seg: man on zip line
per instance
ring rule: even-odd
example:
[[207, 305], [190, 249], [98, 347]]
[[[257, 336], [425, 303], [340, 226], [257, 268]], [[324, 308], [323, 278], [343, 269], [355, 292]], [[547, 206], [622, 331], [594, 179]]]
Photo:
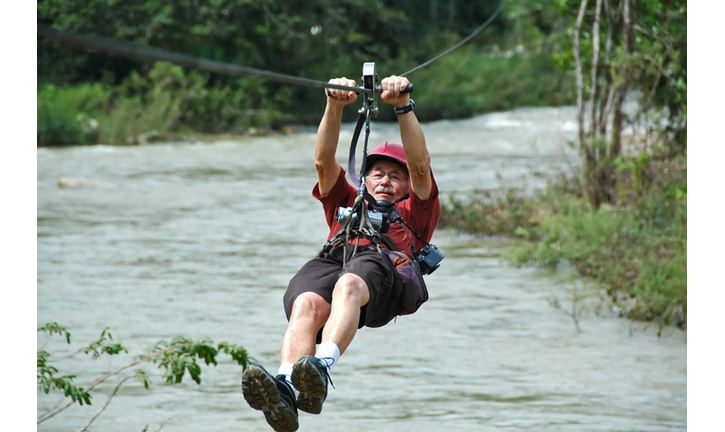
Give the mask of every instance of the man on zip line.
[[[278, 373], [275, 377], [258, 364], [251, 364], [242, 375], [242, 387], [244, 398], [252, 408], [262, 411], [268, 423], [278, 432], [290, 432], [298, 430], [298, 409], [318, 415], [327, 396], [329, 374], [353, 339], [359, 327], [382, 327], [399, 315], [412, 313], [427, 296], [412, 309], [404, 308], [404, 298], [415, 284], [423, 284], [418, 265], [407, 262], [416, 269], [418, 280], [408, 279], [400, 270], [402, 260], [388, 258], [380, 249], [397, 249], [415, 258], [428, 245], [440, 215], [438, 189], [430, 167], [430, 158], [422, 131], [414, 112], [415, 105], [407, 93], [401, 93], [409, 84], [408, 78], [392, 76], [381, 81], [381, 101], [393, 105], [398, 118], [402, 143], [385, 142], [372, 149], [367, 157], [364, 181], [371, 205], [382, 202], [394, 203], [395, 217], [384, 235], [372, 236], [359, 232], [354, 240], [342, 235], [347, 224], [335, 217], [339, 209], [354, 206], [359, 190], [345, 180], [345, 171], [335, 158], [344, 107], [357, 101], [357, 93], [348, 90], [327, 89], [327, 105], [318, 129], [315, 152], [315, 164], [319, 180], [311, 194], [321, 202], [330, 230], [326, 247], [293, 277], [284, 296], [284, 308], [289, 322], [282, 341]], [[331, 79], [329, 83], [352, 87], [356, 86], [355, 81], [344, 78]]]

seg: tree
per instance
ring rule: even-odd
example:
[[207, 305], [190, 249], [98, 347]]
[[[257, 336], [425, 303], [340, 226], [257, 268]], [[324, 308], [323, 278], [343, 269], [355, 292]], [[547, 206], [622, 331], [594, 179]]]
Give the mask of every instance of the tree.
[[[685, 152], [687, 115], [686, 96], [686, 2], [671, 0], [564, 0], [561, 5], [564, 14], [571, 16], [576, 13], [574, 23], [570, 29], [571, 41], [564, 44], [556, 57], [564, 69], [574, 69], [577, 87], [577, 116], [579, 132], [579, 147], [585, 159], [585, 184], [591, 204], [597, 209], [601, 203], [613, 201], [616, 178], [614, 174], [615, 161], [622, 156], [622, 136], [626, 125], [637, 126], [645, 129], [645, 146], [660, 143], [671, 153]], [[638, 94], [638, 111], [631, 117], [627, 116], [624, 109], [625, 98]]]

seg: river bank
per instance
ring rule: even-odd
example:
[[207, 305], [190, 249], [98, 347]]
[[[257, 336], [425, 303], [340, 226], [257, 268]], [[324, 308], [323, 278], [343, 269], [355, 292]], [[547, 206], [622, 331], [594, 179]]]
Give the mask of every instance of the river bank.
[[606, 303], [621, 316], [635, 320], [654, 322], [661, 333], [666, 325], [674, 325], [683, 330], [687, 329], [687, 155], [669, 155], [659, 149], [650, 149], [619, 160], [617, 188], [612, 194], [618, 198], [618, 203], [597, 208], [592, 207], [575, 172], [564, 173], [550, 182], [545, 190], [527, 195], [519, 189], [505, 189], [474, 192], [465, 197], [452, 196], [444, 206], [440, 224], [465, 232], [482, 235], [503, 235], [519, 240], [506, 255], [514, 264], [555, 268], [562, 263], [570, 264], [578, 275], [590, 278], [602, 284], [606, 292]]

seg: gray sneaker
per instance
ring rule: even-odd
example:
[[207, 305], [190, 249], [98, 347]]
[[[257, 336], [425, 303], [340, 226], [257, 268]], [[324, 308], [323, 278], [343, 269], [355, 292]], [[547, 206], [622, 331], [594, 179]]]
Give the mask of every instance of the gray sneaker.
[[293, 390], [286, 381], [284, 375], [272, 376], [260, 364], [250, 364], [243, 374], [241, 386], [244, 398], [251, 407], [264, 413], [267, 422], [276, 432], [294, 432], [299, 428], [298, 413]]
[[297, 405], [300, 410], [314, 414], [319, 414], [326, 399], [328, 391], [328, 381], [331, 382], [326, 365], [322, 363], [319, 359], [309, 356], [303, 356], [294, 366], [291, 377], [293, 385], [299, 392], [297, 399]]

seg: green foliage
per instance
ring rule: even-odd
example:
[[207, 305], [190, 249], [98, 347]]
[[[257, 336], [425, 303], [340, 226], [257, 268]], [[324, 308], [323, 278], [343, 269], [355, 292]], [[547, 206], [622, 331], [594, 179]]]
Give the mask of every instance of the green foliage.
[[249, 360], [245, 349], [225, 342], [221, 343], [215, 348], [212, 341], [207, 339], [196, 342], [190, 339], [178, 336], [169, 343], [162, 341], [158, 342], [149, 353], [153, 356], [151, 361], [159, 364], [159, 368], [163, 368], [166, 370], [164, 374], [167, 383], [181, 383], [186, 370], [197, 384], [201, 384], [201, 368], [196, 361], [196, 358], [203, 359], [206, 365], [217, 365], [216, 355], [221, 351], [231, 356], [234, 361], [246, 367]]
[[122, 351], [127, 353], [129, 351], [124, 347], [118, 343], [108, 344], [103, 343], [108, 340], [112, 342], [113, 338], [108, 327], [103, 330], [99, 339], [93, 342], [87, 347], [82, 349], [82, 352], [86, 354], [92, 353], [92, 358], [95, 359], [99, 358], [102, 354], [114, 355], [118, 354]]
[[91, 397], [90, 393], [85, 391], [82, 387], [77, 387], [72, 384], [72, 380], [77, 377], [73, 375], [56, 376], [58, 369], [50, 365], [47, 365], [46, 361], [50, 354], [44, 351], [39, 351], [37, 357], [37, 384], [46, 395], [52, 390], [58, 390], [63, 391], [65, 397], [70, 397], [73, 402], [78, 402], [81, 407], [84, 403], [91, 406]]
[[493, 191], [474, 191], [470, 197], [463, 199], [453, 195], [449, 196], [448, 201], [443, 203], [441, 215], [439, 222], [439, 227], [453, 227], [462, 231], [485, 235], [493, 235], [517, 233], [521, 234], [523, 230], [528, 238], [540, 238], [541, 231], [532, 223], [534, 208], [525, 198], [521, 191], [516, 189], [502, 189]]
[[77, 144], [94, 144], [99, 136], [96, 121], [89, 121], [93, 118], [107, 110], [109, 100], [111, 92], [107, 87], [99, 83], [87, 83], [76, 86], [62, 88], [50, 83], [38, 86], [37, 113], [37, 138], [38, 146]]
[[[301, 2], [294, 0], [215, 0], [201, 4], [191, 0], [179, 0], [171, 3], [154, 0], [129, 0], [122, 2], [114, 0], [40, 0], [37, 5], [38, 20], [63, 30], [98, 34], [156, 47], [170, 48], [176, 51], [253, 67], [326, 80], [332, 72], [321, 69], [333, 65], [332, 70], [359, 73], [359, 64], [369, 60], [383, 61], [398, 57], [402, 51], [408, 51], [420, 61], [430, 58], [431, 49], [438, 51], [441, 47], [419, 43], [426, 36], [434, 32], [434, 37], [456, 35], [459, 39], [469, 33], [492, 14], [498, 4], [465, 1], [431, 0], [424, 9], [413, 2], [362, 0]], [[54, 82], [73, 82], [106, 79], [118, 84], [133, 70], [140, 71], [145, 67], [138, 62], [87, 52], [73, 53], [42, 40], [38, 46], [40, 80], [49, 79]], [[503, 17], [492, 24], [491, 28], [503, 29], [506, 25]], [[228, 78], [216, 77], [224, 82]], [[354, 69], [344, 70], [352, 65]]]
[[560, 238], [561, 236], [560, 230], [556, 227], [552, 227], [551, 229], [547, 230], [544, 239], [539, 244], [535, 252], [534, 259], [540, 266], [555, 267], [560, 262], [563, 257], [562, 247]]
[[65, 337], [68, 344], [72, 343], [71, 342], [71, 334], [67, 330], [56, 323], [49, 323], [44, 326], [38, 328], [37, 331], [40, 332], [46, 332], [50, 335], [58, 334]]
[[636, 156], [625, 160], [621, 157], [617, 158], [613, 161], [615, 167], [620, 174], [629, 173], [632, 178], [631, 184], [633, 187], [635, 193], [640, 194], [649, 187], [649, 178], [646, 171], [649, 166], [652, 159], [652, 155], [646, 151]]
[[[351, 62], [358, 64], [366, 57], [390, 58], [413, 37], [404, 29], [413, 27], [400, 11], [379, 1], [355, 0], [342, 3], [331, 1], [313, 2], [257, 0], [218, 0], [203, 4], [190, 0], [167, 3], [156, 0], [132, 0], [121, 2], [106, 0], [43, 0], [38, 3], [38, 19], [59, 29], [104, 35], [156, 47], [170, 48], [176, 51], [272, 71], [312, 77], [321, 65], [339, 62], [337, 66]], [[113, 82], [120, 83], [133, 70], [142, 71], [143, 65], [131, 60], [117, 59], [101, 54], [82, 53], [71, 55], [61, 48], [42, 40], [38, 48], [39, 65], [43, 66], [42, 78], [57, 82], [104, 79], [104, 70]], [[234, 80], [227, 77], [213, 78], [226, 83]], [[279, 86], [271, 83], [268, 90], [276, 92]]]
[[[43, 350], [37, 351], [37, 383], [39, 387], [46, 395], [52, 390], [58, 390], [63, 391], [65, 397], [70, 397], [73, 402], [77, 402], [81, 405], [91, 405], [91, 396], [89, 392], [84, 390], [84, 388], [75, 386], [72, 382], [77, 377], [74, 375], [67, 375], [57, 376], [58, 369], [47, 362], [51, 354]], [[45, 332], [51, 336], [55, 334], [65, 337], [67, 343], [70, 344], [70, 332], [56, 323], [49, 323], [37, 329], [38, 332]], [[100, 347], [105, 333], [105, 329], [100, 340], [92, 344], [92, 346]]]
[[[572, 103], [574, 99], [574, 84], [550, 63], [546, 55], [522, 52], [496, 53], [482, 52], [474, 46], [465, 46], [418, 72], [410, 79], [416, 83], [415, 101], [423, 108], [416, 114], [421, 121], [429, 121], [447, 118], [462, 118], [469, 117], [477, 113], [503, 111], [522, 106], [559, 106]], [[384, 111], [382, 119], [388, 119], [389, 113]]]
[[[150, 388], [151, 380], [144, 370], [137, 369], [130, 375], [123, 377], [124, 371], [147, 362], [156, 363], [165, 371], [163, 376], [168, 384], [181, 384], [186, 373], [198, 384], [201, 384], [201, 366], [196, 359], [203, 360], [206, 365], [217, 365], [219, 352], [229, 355], [234, 362], [246, 369], [250, 360], [246, 350], [242, 347], [224, 342], [215, 345], [210, 339], [196, 341], [178, 335], [170, 342], [160, 341], [144, 354], [135, 357], [125, 365], [120, 367], [97, 378], [85, 387], [79, 387], [73, 384], [73, 380], [77, 379], [76, 375], [60, 375], [57, 367], [49, 363], [53, 354], [43, 350], [37, 350], [37, 386], [47, 395], [53, 390], [62, 391], [65, 398], [70, 398], [70, 402], [64, 405], [59, 404], [53, 409], [38, 418], [38, 424], [76, 403], [80, 405], [91, 405], [91, 391], [98, 385], [114, 377], [122, 377], [108, 400], [112, 399], [119, 387], [130, 378], [136, 378], [146, 389]], [[85, 354], [96, 360], [104, 356], [128, 353], [127, 349], [121, 345], [113, 342], [113, 338], [107, 327], [101, 333], [99, 339], [80, 349], [72, 355]], [[50, 323], [38, 328], [38, 332], [45, 333], [49, 336], [60, 335], [70, 344], [70, 332], [56, 323]]]
[[61, 88], [51, 84], [41, 85], [38, 90], [38, 146], [100, 143], [117, 144], [136, 143], [139, 136], [154, 131], [159, 134], [189, 130], [204, 132], [220, 132], [235, 128], [246, 128], [252, 126], [268, 127], [282, 116], [276, 107], [281, 105], [280, 99], [286, 100], [290, 93], [290, 89], [284, 89], [273, 95], [267, 94], [259, 79], [239, 78], [236, 91], [229, 86], [225, 87], [218, 83], [208, 87], [208, 76], [197, 71], [185, 71], [182, 67], [163, 62], [157, 62], [145, 77], [134, 71], [118, 86], [112, 89], [99, 83], [78, 85]]

